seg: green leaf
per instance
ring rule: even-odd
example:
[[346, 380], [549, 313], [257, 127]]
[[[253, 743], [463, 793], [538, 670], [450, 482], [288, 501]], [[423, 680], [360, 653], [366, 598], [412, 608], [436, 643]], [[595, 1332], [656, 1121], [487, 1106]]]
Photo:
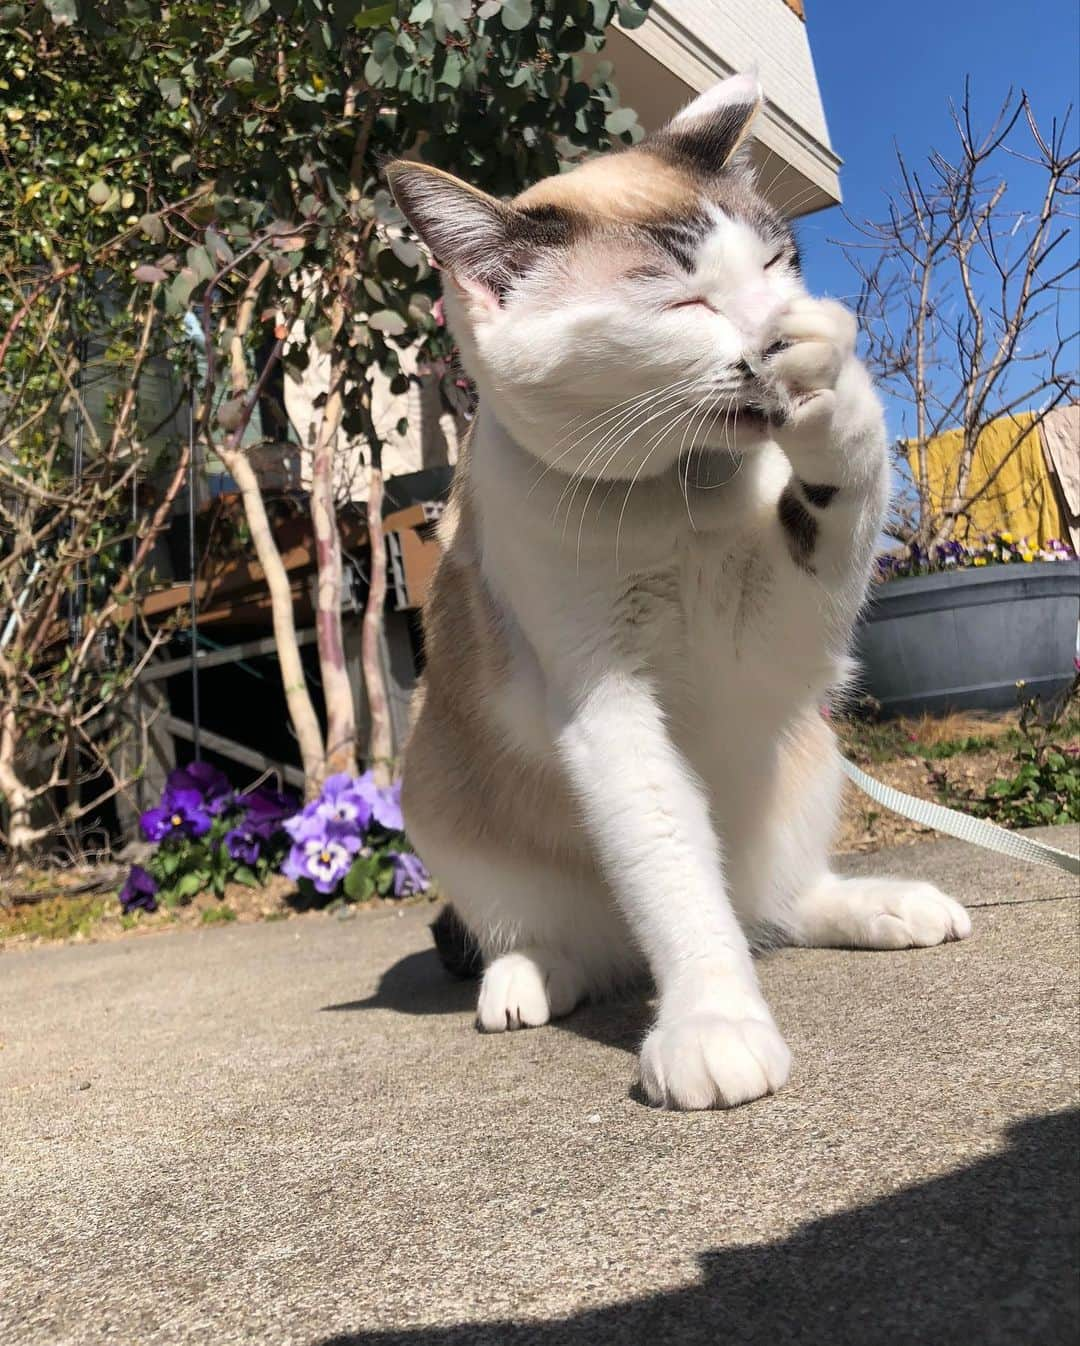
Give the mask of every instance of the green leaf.
[[620, 135], [629, 130], [637, 123], [637, 113], [631, 108], [619, 108], [607, 115], [605, 119], [605, 128], [611, 135]]
[[365, 10], [356, 16], [353, 21], [353, 27], [360, 29], [366, 29], [383, 25], [390, 22], [396, 13], [396, 3], [384, 3]]
[[533, 5], [530, 0], [505, 0], [500, 12], [500, 18], [503, 25], [507, 30], [515, 31], [525, 28], [531, 21], [533, 17]]
[[45, 5], [54, 23], [58, 26], [70, 26], [77, 22], [78, 16], [76, 0], [46, 0]]
[[141, 232], [152, 241], [156, 243], [163, 242], [165, 235], [164, 225], [159, 215], [154, 213], [147, 213], [140, 218], [138, 226]]
[[207, 876], [201, 871], [196, 870], [187, 872], [180, 877], [173, 888], [174, 895], [180, 899], [189, 898], [199, 893], [205, 885]]
[[384, 308], [371, 315], [368, 321], [371, 328], [386, 335], [394, 336], [403, 334], [407, 329], [407, 325], [404, 319], [398, 314]]
[[373, 866], [372, 857], [358, 857], [353, 863], [346, 875], [343, 882], [343, 890], [348, 897], [355, 901], [363, 901], [371, 897], [375, 891], [375, 882], [372, 872]]
[[394, 238], [389, 241], [391, 249], [395, 256], [406, 266], [410, 268], [416, 268], [422, 260], [422, 254], [418, 246], [410, 240], [403, 238]]
[[235, 57], [226, 68], [226, 75], [228, 79], [240, 82], [251, 82], [254, 77], [254, 66], [251, 60], [245, 57]]
[[620, 0], [618, 7], [618, 19], [620, 27], [630, 30], [640, 27], [646, 20], [648, 16], [646, 8], [630, 0]]
[[260, 885], [255, 873], [247, 865], [237, 865], [234, 869], [232, 875], [233, 880], [246, 886], [256, 888]]
[[242, 423], [246, 402], [245, 396], [238, 396], [223, 401], [217, 410], [216, 417], [217, 423], [227, 432], [235, 431]]

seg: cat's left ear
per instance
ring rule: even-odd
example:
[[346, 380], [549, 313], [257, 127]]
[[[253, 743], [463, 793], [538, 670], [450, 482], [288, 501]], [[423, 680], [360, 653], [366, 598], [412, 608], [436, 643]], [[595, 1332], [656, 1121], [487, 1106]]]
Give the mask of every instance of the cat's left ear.
[[670, 159], [701, 175], [708, 176], [742, 166], [746, 159], [748, 135], [753, 121], [763, 102], [763, 90], [755, 68], [722, 81], [696, 98], [646, 143]]
[[495, 308], [511, 277], [508, 259], [512, 257], [516, 217], [513, 207], [432, 166], [398, 160], [387, 165], [385, 170], [395, 202], [430, 249], [435, 259], [457, 285], [485, 308]]

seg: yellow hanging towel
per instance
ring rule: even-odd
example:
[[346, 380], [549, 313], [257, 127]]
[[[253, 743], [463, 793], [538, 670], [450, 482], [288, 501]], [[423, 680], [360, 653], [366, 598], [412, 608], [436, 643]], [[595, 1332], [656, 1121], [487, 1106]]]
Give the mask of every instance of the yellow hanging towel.
[[[1006, 530], [1034, 545], [1043, 545], [1051, 538], [1061, 538], [1065, 532], [1056, 497], [1047, 472], [1040, 435], [1033, 425], [1036, 413], [1026, 412], [1000, 418], [986, 426], [978, 438], [967, 494], [980, 493], [997, 466], [1009, 455], [992, 482], [971, 506], [967, 517], [959, 519], [955, 536], [960, 542], [977, 542], [981, 536]], [[951, 499], [957, 478], [963, 439], [961, 429], [953, 429], [934, 438], [927, 444], [927, 464], [932, 509], [939, 510]], [[907, 454], [914, 479], [918, 481], [918, 456], [914, 441], [907, 441]]]

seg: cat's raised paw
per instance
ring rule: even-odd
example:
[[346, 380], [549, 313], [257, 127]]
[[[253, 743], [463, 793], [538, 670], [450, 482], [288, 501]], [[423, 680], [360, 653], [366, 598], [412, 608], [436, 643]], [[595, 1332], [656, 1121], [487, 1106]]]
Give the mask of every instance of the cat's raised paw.
[[794, 299], [780, 314], [776, 322], [773, 344], [768, 354], [767, 367], [768, 376], [782, 397], [788, 400], [789, 415], [795, 415], [799, 408], [817, 399], [835, 386], [841, 368], [854, 352], [856, 332], [855, 320], [847, 310], [833, 301], [807, 297]]
[[477, 1009], [477, 1026], [485, 1032], [497, 1032], [540, 1026], [571, 1011], [582, 996], [581, 974], [563, 956], [544, 950], [522, 950], [503, 955], [495, 959], [484, 972]]
[[643, 1090], [651, 1103], [675, 1109], [690, 1110], [733, 1107], [775, 1092], [787, 1082], [792, 1055], [774, 1024], [756, 1019], [731, 1019], [712, 1012], [701, 1012], [653, 1029], [643, 1045], [640, 1060], [640, 1077]]

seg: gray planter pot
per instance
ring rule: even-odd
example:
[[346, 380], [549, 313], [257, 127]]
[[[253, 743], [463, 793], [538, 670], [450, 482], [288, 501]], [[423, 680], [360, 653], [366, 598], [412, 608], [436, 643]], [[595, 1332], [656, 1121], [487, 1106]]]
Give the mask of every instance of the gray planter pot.
[[880, 703], [885, 716], [946, 713], [951, 710], [1011, 708], [1017, 704], [1017, 681], [1025, 681], [1025, 695], [1039, 695], [1045, 703], [1065, 691], [1074, 676], [1080, 606], [1080, 561], [1001, 565], [891, 581], [873, 588], [869, 605], [856, 631], [856, 652], [862, 666], [861, 688]]

